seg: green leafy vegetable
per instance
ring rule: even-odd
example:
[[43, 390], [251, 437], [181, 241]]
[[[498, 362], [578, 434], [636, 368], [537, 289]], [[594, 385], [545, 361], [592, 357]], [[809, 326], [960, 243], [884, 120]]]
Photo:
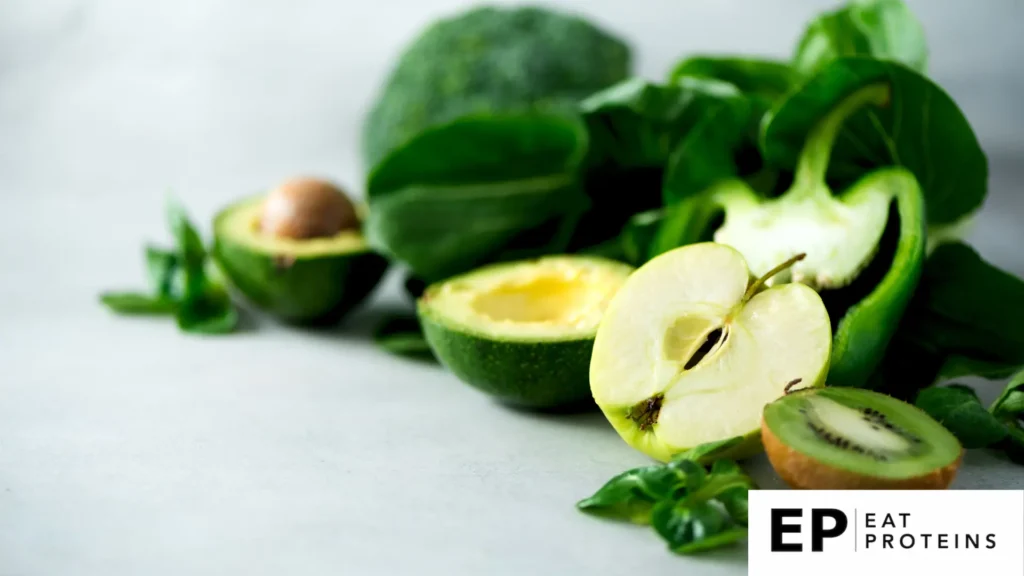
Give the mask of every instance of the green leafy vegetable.
[[799, 83], [799, 75], [788, 63], [774, 60], [751, 58], [703, 56], [694, 56], [679, 62], [670, 74], [671, 82], [677, 82], [686, 77], [711, 79], [723, 81], [733, 85], [742, 93], [760, 98], [770, 103], [782, 97]]
[[101, 302], [115, 313], [126, 315], [174, 315], [178, 326], [184, 332], [208, 334], [232, 333], [238, 325], [238, 314], [216, 269], [210, 260], [201, 238], [182, 207], [175, 202], [169, 202], [167, 208], [168, 224], [175, 242], [175, 249], [169, 250], [151, 245], [145, 246], [145, 262], [151, 293], [127, 292], [105, 292], [100, 295]]
[[724, 441], [702, 445], [676, 456], [671, 462], [633, 469], [613, 477], [593, 495], [576, 504], [580, 510], [597, 516], [651, 526], [665, 539], [671, 550], [681, 554], [690, 554], [727, 545], [746, 537], [747, 511], [747, 491], [757, 486], [735, 462], [720, 457], [732, 447], [742, 442], [742, 438], [733, 438]]
[[469, 9], [438, 20], [419, 34], [401, 54], [367, 117], [363, 130], [363, 154], [366, 166], [372, 169], [393, 151], [399, 150], [426, 130], [467, 116], [482, 117], [509, 112], [521, 112], [537, 105], [560, 101], [575, 102], [626, 77], [631, 67], [630, 49], [624, 42], [584, 19], [539, 7], [505, 7], [483, 6]]
[[373, 337], [376, 344], [386, 351], [395, 355], [424, 359], [434, 359], [433, 353], [424, 335], [418, 319], [415, 314], [408, 313], [390, 315], [382, 321], [375, 330]]
[[869, 85], [888, 85], [891, 98], [885, 105], [864, 108], [846, 120], [831, 152], [827, 176], [830, 181], [847, 182], [859, 178], [870, 169], [888, 166], [903, 166], [914, 174], [924, 194], [928, 221], [930, 225], [949, 225], [977, 210], [986, 196], [988, 172], [987, 159], [970, 125], [951, 97], [931, 80], [900, 64], [865, 58], [843, 58], [830, 62], [787, 98], [766, 120], [763, 133], [763, 152], [769, 164], [779, 167], [796, 166], [806, 143], [806, 136], [821, 118], [851, 94]]
[[[570, 221], [584, 210], [588, 202], [578, 183], [579, 168], [587, 149], [587, 135], [580, 118], [568, 112], [534, 112], [526, 114], [491, 115], [463, 118], [420, 134], [377, 166], [370, 177], [368, 193], [370, 211], [365, 232], [372, 245], [406, 263], [415, 275], [425, 281], [437, 281], [494, 259], [519, 236], [550, 221]], [[544, 250], [558, 252], [565, 247], [545, 246]]]
[[943, 387], [934, 387], [923, 390], [917, 395], [916, 405], [930, 414], [957, 436], [965, 448], [972, 449], [988, 448], [1003, 451], [1012, 461], [1024, 465], [1024, 369], [1011, 379], [1001, 394], [987, 411], [972, 388], [956, 384]]
[[794, 58], [794, 67], [804, 74], [811, 74], [837, 58], [855, 56], [868, 56], [881, 60], [894, 60], [922, 73], [926, 73], [928, 62], [928, 51], [923, 27], [902, 0], [853, 0], [841, 8], [821, 14], [809, 24], [799, 42]]

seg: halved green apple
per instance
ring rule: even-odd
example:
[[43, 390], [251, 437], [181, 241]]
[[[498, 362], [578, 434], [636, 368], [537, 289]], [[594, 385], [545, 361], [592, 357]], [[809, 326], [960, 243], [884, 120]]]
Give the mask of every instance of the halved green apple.
[[765, 280], [802, 259], [802, 255], [781, 264], [757, 280], [752, 278], [746, 261], [736, 249], [717, 243], [699, 243], [672, 250], [652, 259], [632, 274], [613, 298], [598, 329], [590, 366], [590, 385], [594, 399], [618, 433], [628, 444], [656, 459], [666, 461], [678, 453], [701, 444], [741, 436], [749, 438], [728, 455], [739, 459], [761, 449], [758, 434], [763, 406], [784, 395], [787, 387], [798, 380], [801, 387], [823, 385], [828, 369], [831, 346], [831, 328], [827, 311], [818, 293], [802, 283], [788, 283], [765, 289]]

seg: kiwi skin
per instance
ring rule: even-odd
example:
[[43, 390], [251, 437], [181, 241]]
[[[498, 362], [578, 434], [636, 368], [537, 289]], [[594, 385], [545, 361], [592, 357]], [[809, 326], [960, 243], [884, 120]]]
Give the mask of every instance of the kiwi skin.
[[947, 489], [954, 479], [965, 454], [962, 448], [957, 459], [948, 465], [917, 477], [898, 479], [875, 477], [833, 467], [813, 459], [785, 445], [773, 432], [762, 418], [761, 438], [771, 465], [787, 485], [795, 489], [840, 490], [936, 490]]

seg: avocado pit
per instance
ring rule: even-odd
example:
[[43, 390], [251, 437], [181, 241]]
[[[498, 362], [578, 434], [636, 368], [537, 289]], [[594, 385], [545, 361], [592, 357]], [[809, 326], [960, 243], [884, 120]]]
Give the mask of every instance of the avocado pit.
[[306, 177], [299, 177], [287, 180], [268, 194], [263, 204], [259, 225], [261, 234], [279, 238], [302, 239], [328, 237], [333, 236], [344, 230], [358, 228], [359, 222], [354, 205], [345, 193], [338, 187], [328, 181]]

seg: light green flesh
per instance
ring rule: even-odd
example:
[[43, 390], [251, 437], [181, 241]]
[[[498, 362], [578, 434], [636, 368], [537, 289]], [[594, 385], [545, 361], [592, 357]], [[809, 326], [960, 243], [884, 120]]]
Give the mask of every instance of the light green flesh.
[[[743, 303], [750, 277], [742, 256], [732, 248], [714, 243], [700, 243], [665, 252], [636, 271], [614, 297], [598, 329], [590, 366], [591, 392], [610, 422], [630, 445], [657, 459], [666, 460], [681, 451], [709, 442], [740, 436], [756, 436], [763, 406], [783, 395], [786, 385], [796, 378], [808, 386], [823, 384], [831, 348], [831, 328], [821, 297], [804, 285], [790, 284], [762, 291]], [[635, 418], [636, 407], [653, 398], [661, 399], [655, 423], [647, 428]], [[695, 366], [686, 366], [716, 328], [721, 328], [725, 335]]]
[[876, 251], [887, 222], [892, 193], [888, 187], [875, 185], [875, 179], [865, 180], [837, 198], [829, 193], [788, 195], [764, 201], [744, 185], [733, 186], [719, 194], [717, 200], [725, 207], [725, 221], [715, 234], [715, 241], [732, 246], [743, 254], [755, 276], [763, 275], [781, 262], [800, 253], [807, 256], [787, 271], [772, 278], [769, 285], [793, 281], [806, 284], [816, 289], [841, 287], [850, 283], [869, 263]]
[[310, 259], [320, 257], [362, 252], [369, 250], [367, 243], [359, 230], [344, 230], [333, 236], [320, 238], [297, 239], [281, 238], [264, 234], [259, 229], [264, 197], [256, 197], [241, 202], [230, 209], [217, 224], [216, 233], [223, 238], [259, 253], [271, 256], [289, 256], [299, 259]]
[[[887, 396], [862, 390], [829, 388], [793, 394], [766, 407], [765, 422], [779, 440], [789, 447], [831, 467], [880, 478], [901, 479], [917, 477], [949, 465], [959, 457], [960, 445], [956, 438], [937, 422], [915, 407]], [[890, 430], [864, 414], [863, 409], [873, 409], [884, 415], [888, 422], [903, 433]], [[837, 437], [849, 442], [848, 447], [836, 446]], [[856, 452], [854, 446], [864, 450], [863, 454]], [[832, 440], [823, 438], [826, 433]]]
[[592, 338], [609, 301], [632, 271], [631, 266], [599, 258], [575, 256], [553, 256], [535, 260], [491, 265], [432, 286], [425, 293], [420, 302], [434, 319], [450, 328], [497, 340], [534, 341], [558, 341]]

